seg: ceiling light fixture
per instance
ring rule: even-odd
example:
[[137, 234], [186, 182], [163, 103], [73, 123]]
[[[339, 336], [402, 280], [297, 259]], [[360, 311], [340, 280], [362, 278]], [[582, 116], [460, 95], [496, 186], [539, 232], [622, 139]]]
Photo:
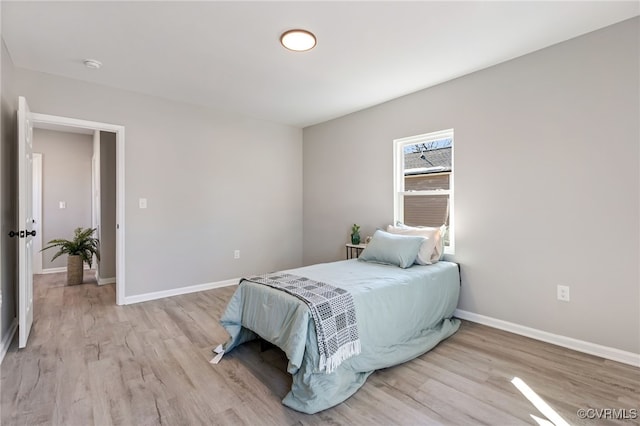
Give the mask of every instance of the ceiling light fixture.
[[280, 38], [280, 41], [283, 46], [289, 50], [302, 52], [303, 51], [307, 51], [315, 47], [316, 43], [316, 39], [315, 35], [310, 32], [306, 30], [300, 29], [293, 29], [283, 33]]
[[86, 67], [92, 69], [97, 69], [101, 68], [102, 64], [100, 61], [92, 59], [85, 59], [83, 62]]

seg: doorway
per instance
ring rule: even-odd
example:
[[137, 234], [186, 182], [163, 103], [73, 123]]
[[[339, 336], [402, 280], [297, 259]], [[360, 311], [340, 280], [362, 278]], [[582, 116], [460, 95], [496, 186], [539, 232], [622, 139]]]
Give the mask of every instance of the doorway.
[[[105, 253], [109, 264], [102, 265], [102, 269], [98, 266], [96, 278], [99, 284], [107, 284], [115, 282], [116, 304], [121, 305], [125, 304], [124, 245], [124, 126], [114, 125], [36, 113], [32, 113], [32, 121], [34, 129], [40, 129], [71, 133], [81, 133], [90, 134], [93, 139], [90, 167], [91, 171], [90, 183], [91, 187], [89, 204], [91, 205], [88, 223], [93, 227], [100, 222], [99, 231], [99, 237], [107, 246]], [[105, 169], [105, 164], [113, 164], [107, 168], [106, 178], [100, 179], [100, 166]], [[112, 190], [108, 190], [109, 181], [113, 180]], [[99, 202], [103, 195], [108, 197], [103, 203]], [[65, 208], [65, 204], [58, 204], [58, 208]], [[101, 139], [106, 139], [106, 143], [101, 143]], [[43, 163], [47, 161], [45, 156]]]
[[55, 250], [41, 251], [43, 244], [55, 238], [66, 238], [72, 235], [74, 229], [78, 227], [96, 229], [96, 235], [100, 242], [101, 260], [94, 258], [92, 263], [95, 273], [95, 280], [100, 285], [116, 283], [115, 247], [116, 233], [116, 166], [115, 162], [116, 142], [115, 133], [76, 128], [72, 132], [66, 131], [34, 128], [33, 136], [33, 228], [36, 232], [33, 247], [33, 274], [61, 273], [67, 270], [64, 256], [52, 261]]

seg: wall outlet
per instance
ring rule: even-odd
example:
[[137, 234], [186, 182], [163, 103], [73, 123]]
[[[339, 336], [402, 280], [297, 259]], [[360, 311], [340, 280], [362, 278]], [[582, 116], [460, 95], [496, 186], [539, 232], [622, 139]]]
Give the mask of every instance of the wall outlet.
[[235, 250], [234, 253], [234, 259], [239, 259], [240, 257], [240, 250]]
[[142, 209], [146, 209], [147, 207], [147, 199], [145, 198], [140, 198], [139, 201], [139, 208]]
[[561, 301], [569, 302], [570, 300], [570, 286], [558, 285], [557, 288], [557, 299]]
[[59, 201], [59, 208], [61, 209], [65, 209], [66, 207], [66, 202], [64, 201]]

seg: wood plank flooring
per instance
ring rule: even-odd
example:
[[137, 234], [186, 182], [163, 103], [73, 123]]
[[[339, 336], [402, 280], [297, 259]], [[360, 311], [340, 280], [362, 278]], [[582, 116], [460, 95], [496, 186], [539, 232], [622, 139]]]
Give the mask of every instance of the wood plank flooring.
[[36, 276], [34, 325], [27, 349], [18, 350], [15, 339], [1, 366], [1, 425], [12, 425], [358, 425], [479, 424], [496, 425], [537, 424], [533, 417], [546, 418], [510, 383], [514, 375], [521, 378], [570, 424], [600, 425], [613, 424], [640, 424], [640, 419], [579, 419], [577, 409], [625, 409], [628, 417], [633, 417], [633, 410], [640, 410], [640, 369], [562, 348], [465, 321], [459, 332], [428, 353], [412, 361], [374, 373], [356, 394], [336, 407], [314, 415], [301, 414], [280, 404], [291, 384], [284, 355], [278, 349], [261, 352], [257, 342], [248, 343], [227, 354], [219, 365], [210, 365], [211, 349], [228, 338], [218, 320], [235, 286], [126, 306], [115, 306], [114, 285], [98, 286], [92, 283], [69, 287], [64, 285], [65, 274]]

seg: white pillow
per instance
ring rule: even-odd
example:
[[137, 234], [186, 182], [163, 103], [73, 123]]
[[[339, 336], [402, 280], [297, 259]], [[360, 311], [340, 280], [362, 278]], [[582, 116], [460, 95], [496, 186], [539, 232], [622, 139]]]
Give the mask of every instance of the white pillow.
[[394, 234], [417, 236], [421, 236], [426, 238], [419, 251], [419, 252], [415, 262], [421, 265], [427, 265], [437, 263], [442, 257], [444, 253], [444, 241], [441, 234], [441, 228], [437, 227], [412, 227], [402, 224], [398, 224], [398, 226], [389, 225], [387, 228], [387, 232]]

